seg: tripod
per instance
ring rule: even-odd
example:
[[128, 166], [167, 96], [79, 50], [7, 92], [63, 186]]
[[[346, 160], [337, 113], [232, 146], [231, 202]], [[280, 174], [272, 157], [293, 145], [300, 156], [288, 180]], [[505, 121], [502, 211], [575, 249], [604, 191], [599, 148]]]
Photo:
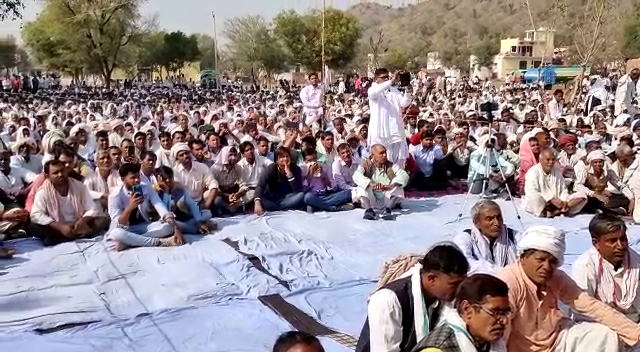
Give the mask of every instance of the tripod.
[[[491, 157], [493, 157], [497, 164], [497, 167], [503, 180], [507, 179], [501, 166], [499, 163], [499, 156], [494, 147], [494, 137], [492, 134], [492, 130], [490, 127], [489, 132], [489, 138], [486, 145], [479, 147], [484, 147], [484, 151], [480, 160], [483, 161], [484, 167], [484, 172], [482, 179], [475, 180], [479, 173], [477, 170], [468, 178], [469, 181], [468, 190], [462, 205], [460, 209], [456, 220], [456, 224], [459, 224], [462, 219], [464, 210], [469, 200], [473, 186], [478, 181], [482, 180], [482, 189], [480, 196], [485, 199], [492, 199], [497, 197], [496, 195], [488, 194], [489, 184], [491, 180], [490, 176], [492, 173]], [[513, 199], [513, 196], [508, 185], [505, 186], [510, 201], [514, 209], [521, 227], [524, 230], [522, 219]], [[491, 109], [487, 113], [489, 117], [490, 125], [491, 125], [493, 119]]]

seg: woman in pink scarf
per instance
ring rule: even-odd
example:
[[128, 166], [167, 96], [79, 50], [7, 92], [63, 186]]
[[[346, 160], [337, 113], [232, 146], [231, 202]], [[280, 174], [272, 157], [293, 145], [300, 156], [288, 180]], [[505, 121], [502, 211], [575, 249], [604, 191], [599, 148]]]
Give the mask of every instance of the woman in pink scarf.
[[542, 128], [535, 128], [530, 132], [525, 134], [522, 138], [519, 151], [520, 163], [518, 185], [520, 194], [524, 194], [524, 189], [525, 175], [530, 168], [538, 163], [538, 156], [541, 150], [546, 149], [549, 145], [549, 136]]

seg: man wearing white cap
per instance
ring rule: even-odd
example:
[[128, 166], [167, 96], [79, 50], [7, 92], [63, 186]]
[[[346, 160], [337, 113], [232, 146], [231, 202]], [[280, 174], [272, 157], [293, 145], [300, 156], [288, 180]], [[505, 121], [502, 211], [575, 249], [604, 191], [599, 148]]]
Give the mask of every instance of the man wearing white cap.
[[[565, 236], [561, 230], [550, 226], [533, 226], [526, 230], [518, 242], [519, 261], [504, 268], [500, 276], [509, 288], [509, 298], [513, 312], [510, 318], [510, 329], [505, 334], [508, 352], [574, 352], [583, 351], [616, 352], [620, 350], [618, 337], [629, 346], [635, 346], [640, 340], [640, 327], [619, 312], [583, 292], [568, 275], [558, 268], [563, 264], [565, 247]], [[566, 319], [558, 306], [558, 300], [567, 305], [574, 311], [585, 316], [596, 323], [575, 323]]]
[[[617, 212], [620, 215], [633, 214], [635, 202], [634, 194], [627, 184], [622, 182], [619, 176], [606, 165], [606, 154], [601, 150], [597, 149], [590, 152], [587, 156], [587, 166], [576, 171], [576, 180], [574, 186], [576, 191], [587, 195], [588, 199], [583, 211], [591, 213], [601, 210]], [[611, 184], [619, 193], [613, 193], [606, 188]]]

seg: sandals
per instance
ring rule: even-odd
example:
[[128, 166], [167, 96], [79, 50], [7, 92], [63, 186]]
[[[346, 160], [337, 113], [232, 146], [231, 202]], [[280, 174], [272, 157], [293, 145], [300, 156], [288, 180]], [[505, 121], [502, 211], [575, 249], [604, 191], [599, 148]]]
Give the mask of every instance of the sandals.
[[16, 250], [14, 249], [4, 247], [0, 247], [0, 259], [11, 259], [16, 254]]

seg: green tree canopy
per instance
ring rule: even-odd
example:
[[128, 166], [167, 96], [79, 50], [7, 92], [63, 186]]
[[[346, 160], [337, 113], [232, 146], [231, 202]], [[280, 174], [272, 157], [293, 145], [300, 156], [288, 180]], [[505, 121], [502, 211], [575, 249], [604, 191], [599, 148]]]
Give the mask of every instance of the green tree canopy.
[[287, 56], [279, 42], [276, 39], [265, 20], [260, 16], [247, 16], [226, 20], [224, 28], [224, 34], [229, 41], [228, 48], [229, 60], [243, 70], [246, 70], [251, 76], [255, 85], [257, 85], [260, 71], [270, 75], [281, 72], [286, 69], [287, 61]]
[[407, 69], [412, 59], [405, 51], [398, 49], [391, 49], [382, 55], [382, 66], [392, 72], [398, 70], [403, 70]]
[[111, 77], [115, 68], [122, 63], [123, 49], [137, 36], [143, 31], [140, 13], [140, 5], [143, 0], [96, 0], [92, 1], [74, 0], [47, 0], [42, 11], [35, 20], [26, 24], [23, 30], [23, 35], [27, 46], [41, 63], [52, 69], [58, 69], [77, 74], [81, 72], [97, 73], [101, 75], [106, 86], [110, 87]]
[[182, 31], [178, 31], [164, 34], [163, 41], [160, 52], [160, 64], [169, 72], [173, 72], [177, 73], [189, 62], [194, 62], [198, 60], [201, 54], [198, 45], [197, 39], [196, 35], [186, 36]]
[[[310, 70], [320, 70], [322, 61], [322, 11], [312, 11], [306, 14], [300, 14], [292, 10], [282, 12], [274, 18], [274, 34], [282, 41], [290, 56], [292, 62], [300, 64]], [[361, 37], [362, 33], [356, 18], [343, 11], [333, 9], [325, 10], [325, 61], [330, 68], [339, 69], [346, 66], [353, 61], [357, 54], [358, 41]]]
[[200, 70], [209, 69], [215, 69], [216, 55], [218, 59], [218, 65], [220, 65], [222, 60], [221, 59], [220, 52], [216, 53], [216, 46], [214, 38], [206, 34], [196, 34], [198, 48], [201, 54], [200, 59]]
[[622, 47], [622, 54], [627, 58], [636, 58], [640, 57], [640, 13], [628, 19], [625, 25], [623, 34], [624, 38], [624, 44]]

